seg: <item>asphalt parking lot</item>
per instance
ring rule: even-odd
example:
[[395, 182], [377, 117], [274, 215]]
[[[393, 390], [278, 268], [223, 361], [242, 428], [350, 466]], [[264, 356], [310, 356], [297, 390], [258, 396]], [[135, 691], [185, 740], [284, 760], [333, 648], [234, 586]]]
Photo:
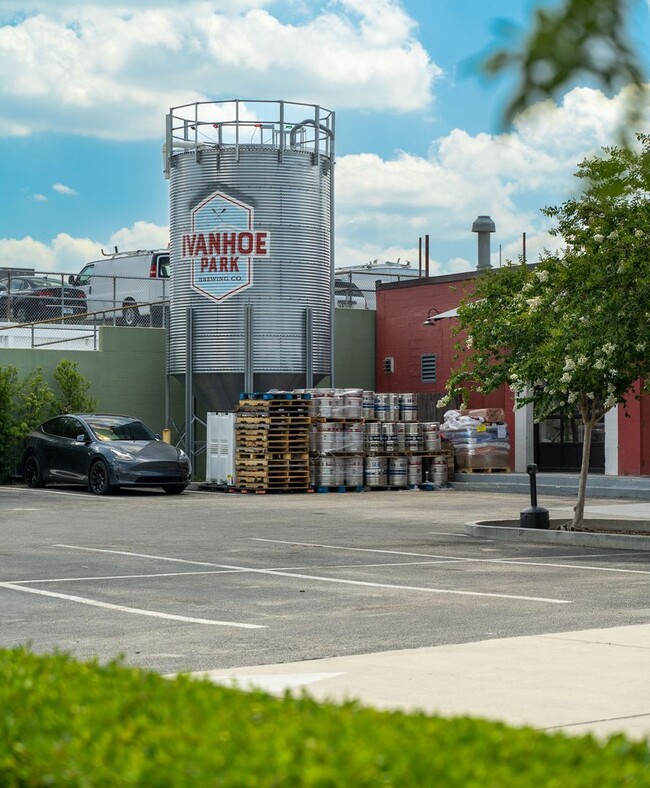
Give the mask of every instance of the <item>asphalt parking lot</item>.
[[[35, 651], [63, 650], [82, 658], [109, 659], [122, 654], [125, 662], [165, 673], [221, 669], [547, 633], [648, 623], [650, 553], [580, 547], [492, 542], [465, 535], [463, 524], [472, 519], [514, 516], [529, 503], [524, 496], [452, 491], [423, 491], [274, 495], [221, 494], [193, 490], [174, 498], [157, 491], [124, 491], [112, 497], [96, 497], [76, 487], [0, 487], [0, 647], [30, 643]], [[570, 507], [571, 499], [557, 498], [543, 501], [549, 509]]]

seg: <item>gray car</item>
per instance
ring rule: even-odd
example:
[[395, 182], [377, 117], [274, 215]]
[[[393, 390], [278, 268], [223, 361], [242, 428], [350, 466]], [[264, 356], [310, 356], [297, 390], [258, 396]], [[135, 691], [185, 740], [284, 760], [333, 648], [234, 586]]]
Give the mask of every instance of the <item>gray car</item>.
[[191, 481], [191, 467], [189, 457], [180, 449], [164, 442], [141, 421], [130, 416], [103, 414], [66, 414], [49, 419], [30, 433], [25, 440], [21, 466], [24, 480], [30, 488], [42, 487], [49, 482], [82, 484], [97, 495], [109, 494], [123, 486], [146, 487], [160, 487], [168, 494], [181, 494]]

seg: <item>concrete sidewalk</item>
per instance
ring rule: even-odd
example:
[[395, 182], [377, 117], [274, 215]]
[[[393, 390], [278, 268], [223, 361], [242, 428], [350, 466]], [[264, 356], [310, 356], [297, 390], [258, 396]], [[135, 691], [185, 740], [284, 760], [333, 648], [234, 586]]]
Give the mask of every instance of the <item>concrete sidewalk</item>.
[[316, 700], [339, 702], [354, 699], [374, 708], [409, 711], [419, 710], [448, 717], [466, 715], [500, 721], [516, 726], [529, 725], [542, 730], [561, 730], [571, 734], [591, 733], [604, 737], [621, 731], [636, 739], [650, 737], [650, 624], [625, 627], [489, 640], [481, 642], [369, 654], [197, 673], [217, 683], [248, 689], [255, 687], [280, 696], [287, 689], [299, 694], [303, 691]]

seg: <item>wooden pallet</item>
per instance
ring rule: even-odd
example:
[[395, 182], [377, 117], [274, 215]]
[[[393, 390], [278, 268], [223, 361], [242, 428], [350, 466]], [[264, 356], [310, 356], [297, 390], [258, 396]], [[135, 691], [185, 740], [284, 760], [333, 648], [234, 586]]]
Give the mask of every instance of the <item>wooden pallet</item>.
[[298, 480], [302, 481], [309, 478], [309, 471], [302, 468], [295, 469], [283, 468], [276, 468], [264, 466], [242, 466], [236, 468], [236, 474], [238, 482], [244, 479], [249, 480], [253, 479], [271, 481], [281, 481]]
[[309, 448], [309, 440], [299, 440], [278, 439], [274, 440], [259, 441], [257, 440], [241, 440], [237, 442], [237, 449], [239, 453], [254, 453], [259, 454], [289, 452], [297, 453], [308, 452]]
[[278, 451], [270, 451], [267, 453], [261, 453], [258, 451], [247, 451], [240, 448], [236, 453], [236, 461], [239, 462], [255, 461], [269, 463], [287, 461], [307, 461], [309, 458], [309, 452]]
[[288, 411], [299, 410], [307, 411], [311, 405], [310, 401], [300, 400], [249, 400], [245, 401], [240, 401], [236, 412], [241, 412], [253, 410], [272, 412], [279, 410], [284, 410]]
[[311, 423], [311, 419], [308, 415], [300, 414], [293, 415], [284, 413], [275, 415], [271, 415], [262, 413], [252, 413], [248, 414], [237, 414], [235, 428], [238, 429], [242, 427], [256, 426], [259, 425], [263, 430], [265, 424], [271, 427], [309, 427]]
[[288, 487], [279, 487], [264, 485], [254, 485], [256, 484], [246, 485], [242, 484], [237, 487], [237, 491], [241, 493], [268, 494], [280, 494], [303, 493], [308, 493], [313, 492], [313, 488], [309, 485], [292, 486]]
[[310, 482], [309, 475], [297, 475], [289, 474], [279, 475], [246, 473], [237, 473], [237, 484], [240, 486], [261, 486], [280, 487], [287, 488], [308, 486]]

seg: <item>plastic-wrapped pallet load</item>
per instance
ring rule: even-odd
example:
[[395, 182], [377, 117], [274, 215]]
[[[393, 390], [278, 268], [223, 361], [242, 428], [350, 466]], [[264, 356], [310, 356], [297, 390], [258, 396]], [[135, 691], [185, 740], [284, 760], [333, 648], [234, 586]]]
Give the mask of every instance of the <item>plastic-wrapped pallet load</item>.
[[444, 421], [441, 427], [441, 435], [452, 443], [457, 470], [504, 470], [508, 468], [510, 446], [506, 424], [493, 424], [485, 423], [481, 417], [474, 418], [470, 416], [461, 415], [459, 411], [447, 411], [444, 416]]

